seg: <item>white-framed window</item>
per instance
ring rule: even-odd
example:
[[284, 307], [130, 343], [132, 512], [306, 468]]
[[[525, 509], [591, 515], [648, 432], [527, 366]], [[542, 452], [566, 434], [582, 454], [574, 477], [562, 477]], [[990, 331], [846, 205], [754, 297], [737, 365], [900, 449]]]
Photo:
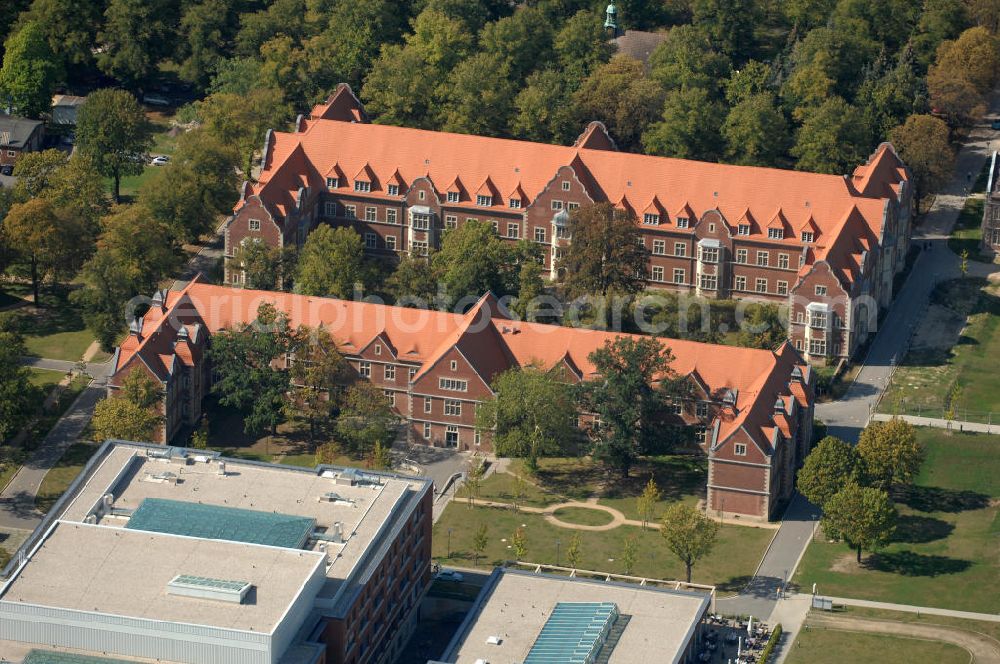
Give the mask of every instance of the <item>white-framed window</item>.
[[386, 223], [391, 224], [397, 224], [397, 210], [393, 208], [388, 208], [385, 210], [386, 220], [385, 218]]
[[381, 356], [381, 351], [382, 349], [381, 344], [375, 344], [373, 347], [374, 354], [377, 356]]
[[248, 220], [248, 227], [250, 231], [260, 231], [261, 227], [261, 223], [260, 219], [252, 218]]
[[756, 263], [759, 266], [766, 267], [769, 263], [769, 253], [766, 251], [758, 251], [756, 258], [757, 258]]
[[359, 361], [359, 375], [366, 378], [371, 378], [371, 363], [367, 361]]
[[519, 232], [520, 224], [513, 222], [507, 224], [507, 234], [508, 238], [514, 239], [519, 238]]
[[395, 402], [395, 392], [392, 390], [384, 390], [383, 393], [389, 403], [390, 407], [395, 407], [396, 403]]
[[702, 419], [707, 418], [709, 414], [709, 404], [706, 402], [696, 402], [696, 416]]
[[801, 351], [803, 350], [803, 344], [802, 339], [796, 339], [794, 344], [796, 349], [796, 350]]
[[742, 249], [737, 249], [735, 253], [735, 262], [739, 264], [746, 264], [747, 262], [748, 250], [744, 248]]
[[339, 187], [339, 178], [335, 177], [326, 177], [326, 185], [328, 189], [335, 189]]
[[455, 229], [457, 226], [457, 216], [453, 215], [445, 215], [445, 229]]
[[412, 367], [408, 369], [408, 378], [411, 382], [415, 376], [417, 372], [416, 368]]
[[755, 282], [755, 288], [756, 292], [761, 293], [767, 293], [767, 278], [757, 278]]
[[365, 211], [365, 221], [377, 221], [377, 208], [373, 206], [366, 206]]
[[418, 193], [418, 200], [423, 201], [425, 200], [426, 196], [426, 194], [424, 190], [419, 190]]
[[678, 284], [685, 284], [686, 271], [682, 268], [673, 268], [673, 283]]
[[801, 241], [804, 243], [809, 243], [813, 242], [814, 236], [813, 232], [803, 231], [801, 234]]
[[563, 201], [559, 200], [552, 200], [550, 205], [552, 210], [558, 211], [563, 209]]
[[354, 190], [358, 192], [370, 192], [371, 188], [371, 184], [369, 181], [361, 180], [355, 180], [354, 186]]
[[385, 237], [385, 244], [387, 249], [395, 251], [396, 249], [396, 237], [391, 235]]
[[546, 243], [546, 229], [542, 227], [534, 227], [534, 241], [541, 243]]
[[664, 268], [661, 266], [653, 266], [651, 269], [651, 280], [655, 282], [664, 282]]
[[815, 296], [827, 296], [827, 290], [826, 286], [820, 285], [815, 286]]
[[[492, 226], [495, 233], [499, 234], [499, 222], [494, 219], [490, 219], [492, 220], [487, 220]], [[467, 219], [467, 222], [472, 221], [477, 221], [474, 219]]]
[[674, 255], [678, 257], [686, 257], [686, 252], [687, 244], [684, 242], [675, 242], [674, 249]]
[[412, 225], [415, 230], [428, 230], [430, 227], [430, 214], [420, 213], [413, 213], [412, 218]]
[[450, 363], [450, 370], [452, 371], [456, 371], [458, 367], [458, 364], [456, 360], [451, 360]]
[[716, 290], [718, 281], [717, 275], [711, 275], [703, 274], [700, 278], [700, 288], [704, 290]]
[[423, 435], [424, 439], [430, 439], [432, 434], [431, 427], [430, 423], [425, 422], [423, 425]]
[[570, 236], [568, 228], [561, 226], [556, 226], [556, 238], [561, 239], [568, 239]]
[[747, 449], [745, 444], [741, 443], [735, 443], [734, 446], [734, 454], [737, 456], [746, 456]]
[[659, 225], [659, 215], [654, 213], [644, 213], [643, 223], [646, 225]]
[[777, 294], [782, 295], [788, 295], [788, 281], [777, 281], [776, 286], [776, 290]]
[[569, 181], [564, 181], [561, 183], [561, 187], [563, 191], [569, 191], [571, 186]]
[[520, 209], [522, 205], [522, 202], [520, 198], [509, 198], [509, 207], [512, 209]]
[[451, 203], [455, 203], [459, 202], [460, 193], [457, 191], [447, 191], [447, 202]]
[[814, 328], [823, 329], [827, 328], [828, 317], [826, 312], [818, 311], [810, 312], [810, 327]]
[[799, 310], [796, 314], [795, 322], [798, 323], [804, 323], [805, 319], [804, 312], [800, 311]]
[[365, 247], [369, 249], [373, 249], [377, 247], [377, 235], [374, 233], [369, 233], [365, 232], [364, 237]]
[[439, 388], [443, 390], [450, 391], [467, 392], [468, 388], [468, 382], [464, 380], [448, 378], [439, 378]]
[[477, 205], [481, 207], [492, 207], [492, 196], [484, 195], [477, 195]]
[[677, 228], [689, 228], [689, 219], [686, 217], [677, 217]]
[[385, 380], [392, 381], [396, 381], [396, 367], [393, 365], [384, 365], [384, 376]]
[[789, 255], [785, 253], [778, 254], [778, 267], [781, 269], [789, 269]]
[[783, 229], [779, 228], [768, 228], [768, 238], [771, 239], [779, 239], [777, 240], [783, 239]]
[[461, 416], [462, 405], [461, 401], [455, 400], [445, 400], [444, 405], [444, 414], [448, 416]]
[[578, 209], [581, 205], [577, 202], [568, 202], [567, 205], [567, 210], [572, 211]]
[[715, 247], [701, 247], [701, 261], [707, 263], [717, 263], [719, 259], [719, 249]]
[[416, 241], [412, 241], [412, 254], [420, 256], [427, 256], [429, 252], [428, 245], [427, 241], [418, 241], [414, 240]]
[[745, 291], [747, 283], [745, 276], [735, 276], [734, 290], [741, 291]]
[[665, 241], [661, 239], [654, 239], [652, 243], [652, 253], [655, 255], [665, 255], [666, 253]]
[[429, 397], [424, 397], [424, 414], [428, 414], [432, 412], [433, 399]]
[[399, 195], [399, 185], [395, 184], [388, 184], [387, 187], [387, 194], [391, 196], [395, 196]]
[[481, 445], [481, 432], [477, 430], [474, 433], [474, 443], [477, 447]]
[[739, 224], [737, 227], [737, 235], [746, 236], [750, 235], [750, 224]]
[[350, 219], [356, 219], [356, 205], [345, 205], [344, 208], [345, 212], [344, 213], [345, 218]]
[[334, 201], [324, 201], [324, 215], [327, 217], [337, 217], [337, 203]]
[[812, 355], [819, 355], [826, 356], [826, 339], [810, 339], [809, 346], [809, 353]]

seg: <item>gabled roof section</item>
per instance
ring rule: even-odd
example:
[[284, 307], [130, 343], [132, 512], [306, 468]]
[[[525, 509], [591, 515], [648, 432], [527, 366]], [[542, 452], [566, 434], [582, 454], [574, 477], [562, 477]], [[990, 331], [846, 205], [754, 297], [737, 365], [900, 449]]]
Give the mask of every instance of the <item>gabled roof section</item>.
[[373, 183], [376, 181], [376, 176], [370, 165], [366, 162], [354, 176], [354, 181], [359, 181]]
[[675, 213], [675, 218], [687, 218], [692, 225], [697, 219], [693, 210], [686, 200], [677, 209]]
[[497, 190], [490, 177], [488, 175], [476, 191], [476, 196], [489, 196], [495, 198], [499, 198]]
[[401, 192], [405, 190], [407, 186], [400, 173], [398, 167], [389, 178], [386, 182], [387, 185], [393, 185], [398, 186]]
[[520, 181], [517, 181], [514, 187], [510, 190], [508, 195], [508, 199], [513, 199], [520, 200], [523, 206], [528, 199], [521, 185]]
[[665, 210], [657, 195], [654, 195], [645, 208], [642, 210], [643, 214], [656, 214], [661, 216], [661, 221], [666, 221], [662, 219], [666, 214]]
[[615, 203], [615, 207], [620, 210], [633, 214], [636, 213], [634, 209], [626, 194], [623, 193], [619, 200]]
[[460, 176], [456, 175], [453, 179], [445, 189], [446, 192], [458, 193], [461, 198], [465, 193], [465, 188], [461, 180]]
[[819, 235], [820, 230], [816, 222], [814, 217], [810, 214], [800, 225], [797, 229], [801, 232], [811, 232], [814, 234], [814, 238]]
[[753, 215], [748, 206], [737, 220], [736, 225], [739, 226], [749, 226], [751, 234], [759, 232], [759, 228]]
[[369, 119], [360, 100], [356, 97], [348, 84], [340, 83], [324, 103], [314, 106], [310, 114], [310, 120], [330, 120], [334, 121], [368, 123]]
[[772, 217], [768, 223], [767, 228], [770, 229], [781, 229], [783, 230], [787, 228], [787, 220], [780, 208]]
[[595, 150], [604, 150], [617, 151], [618, 149], [603, 123], [595, 120], [588, 123], [584, 130], [573, 143], [573, 147], [590, 149]]
[[860, 195], [868, 197], [881, 197], [899, 194], [899, 184], [909, 179], [907, 169], [891, 144], [887, 142], [882, 142], [864, 165], [857, 166], [850, 181], [853, 187]]

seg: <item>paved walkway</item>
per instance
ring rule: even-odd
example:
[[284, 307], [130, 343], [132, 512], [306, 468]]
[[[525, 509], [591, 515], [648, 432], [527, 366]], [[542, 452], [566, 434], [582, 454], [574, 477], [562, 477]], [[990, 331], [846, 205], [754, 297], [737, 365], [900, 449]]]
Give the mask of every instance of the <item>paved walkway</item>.
[[1000, 614], [979, 613], [932, 607], [922, 607], [858, 599], [835, 597], [829, 597], [835, 605], [844, 605], [912, 613], [924, 615], [937, 615], [963, 619], [993, 622], [1000, 622]]
[[951, 643], [968, 651], [976, 664], [1000, 664], [1000, 642], [986, 635], [949, 626], [855, 618], [833, 614], [811, 614], [807, 621], [808, 626], [817, 628], [900, 636], [910, 638]]
[[951, 429], [958, 432], [971, 432], [1000, 434], [1000, 425], [995, 425], [963, 421], [941, 419], [907, 415], [896, 415], [884, 413], [876, 413], [872, 419], [876, 421], [888, 421], [896, 417], [917, 426], [921, 426], [945, 429]]

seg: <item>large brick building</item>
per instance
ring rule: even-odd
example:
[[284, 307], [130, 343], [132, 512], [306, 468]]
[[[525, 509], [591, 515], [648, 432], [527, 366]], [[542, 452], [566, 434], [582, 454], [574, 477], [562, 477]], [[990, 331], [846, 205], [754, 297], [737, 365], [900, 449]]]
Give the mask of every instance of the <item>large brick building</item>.
[[[273, 292], [245, 290], [203, 284], [195, 280], [183, 291], [157, 293], [147, 314], [132, 324], [130, 335], [116, 352], [109, 389], [113, 393], [131, 371], [142, 371], [162, 386], [165, 423], [159, 441], [170, 442], [184, 427], [196, 425], [211, 376], [205, 351], [215, 332], [254, 320], [259, 306], [266, 302], [288, 315], [291, 326], [321, 327], [330, 333], [359, 376], [382, 388], [406, 427], [410, 442], [486, 452], [491, 450], [489, 438], [475, 432], [475, 405], [492, 395], [491, 382], [502, 371], [531, 364], [557, 370], [572, 383], [596, 377], [589, 354], [617, 336], [613, 333], [510, 320], [495, 298], [487, 294], [464, 315]], [[675, 358], [672, 369], [691, 382], [691, 397], [676, 405], [674, 425], [696, 427], [701, 449], [709, 458], [708, 502], [713, 509], [763, 518], [774, 516], [793, 491], [795, 471], [808, 451], [813, 419], [813, 374], [800, 355], [788, 342], [776, 351], [713, 345], [681, 340], [665, 340]], [[581, 414], [581, 425], [592, 426], [588, 414]]]
[[[889, 144], [884, 144], [849, 177], [690, 161], [619, 152], [602, 125], [593, 121], [571, 147], [371, 124], [349, 87], [341, 85], [328, 101], [296, 121], [294, 132], [267, 132], [258, 182], [244, 184], [242, 195], [225, 233], [227, 259], [248, 237], [274, 245], [300, 245], [319, 223], [354, 226], [372, 256], [422, 255], [439, 245], [443, 233], [472, 219], [490, 221], [502, 238], [537, 242], [550, 278], [557, 279], [559, 254], [571, 242], [567, 226], [571, 211], [585, 203], [607, 201], [634, 213], [650, 255], [647, 281], [650, 288], [667, 288], [710, 298], [737, 298], [790, 304], [790, 339], [812, 361], [849, 357], [874, 329], [878, 311], [892, 299], [893, 276], [903, 269], [909, 244], [912, 193], [908, 171]], [[241, 284], [240, 271], [227, 268], [226, 281]]]

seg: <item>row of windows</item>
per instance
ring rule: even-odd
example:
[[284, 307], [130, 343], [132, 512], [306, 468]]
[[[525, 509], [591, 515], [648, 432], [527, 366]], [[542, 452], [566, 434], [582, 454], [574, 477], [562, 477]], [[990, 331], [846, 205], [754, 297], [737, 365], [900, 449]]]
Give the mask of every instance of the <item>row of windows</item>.
[[[754, 285], [754, 292], [761, 293], [768, 293], [768, 280], [765, 278], [756, 278]], [[737, 275], [734, 279], [734, 290], [739, 291], [747, 291], [747, 276]], [[788, 282], [780, 280], [776, 282], [776, 288], [775, 293], [779, 295], [788, 295]]]
[[[770, 262], [770, 252], [766, 251], [756, 251], [756, 265], [762, 267], [768, 267]], [[740, 264], [748, 264], [748, 250], [744, 248], [736, 249], [735, 256], [735, 263]], [[778, 256], [777, 268], [782, 269], [788, 269], [790, 264], [790, 258], [788, 253], [780, 253]], [[800, 256], [800, 265], [803, 259]]]
[[[372, 222], [382, 221], [388, 224], [398, 224], [398, 210], [394, 208], [385, 208], [384, 219], [378, 219], [378, 208], [374, 206], [365, 206], [364, 213], [364, 220]], [[326, 201], [324, 204], [324, 216], [329, 217], [338, 217], [338, 203], [334, 201]], [[349, 219], [357, 219], [357, 206], [353, 204], [343, 204], [343, 217]]]
[[[663, 266], [653, 266], [651, 269], [651, 281], [665, 283], [665, 272]], [[679, 268], [673, 268], [672, 283], [681, 285], [685, 283], [686, 272], [685, 269]]]
[[[666, 255], [666, 241], [661, 239], [654, 239], [652, 242], [652, 255]], [[687, 243], [683, 242], [674, 242], [674, 257], [686, 257], [687, 253]], [[644, 241], [640, 238], [640, 244], [644, 245]]]

